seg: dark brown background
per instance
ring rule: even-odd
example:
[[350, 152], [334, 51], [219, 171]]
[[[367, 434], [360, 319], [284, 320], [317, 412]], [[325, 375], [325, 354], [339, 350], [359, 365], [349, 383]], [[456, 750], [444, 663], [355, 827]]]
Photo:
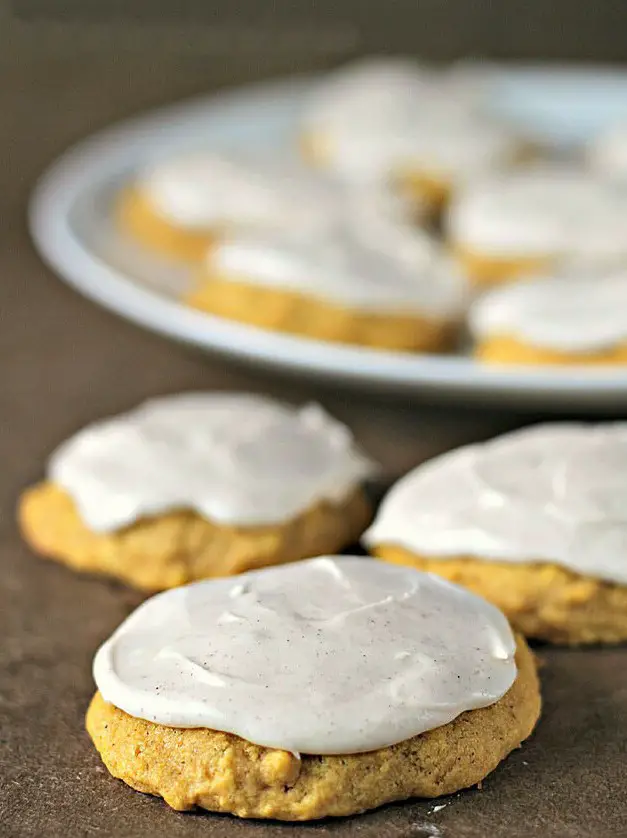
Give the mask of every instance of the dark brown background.
[[627, 4], [623, 2], [474, 2], [470, 0], [378, 3], [282, 2], [275, 4], [217, 2], [172, 4], [23, 1], [0, 6], [0, 219], [0, 834], [17, 838], [41, 836], [222, 836], [268, 838], [296, 835], [413, 838], [501, 838], [583, 838], [627, 835], [626, 745], [627, 733], [627, 654], [624, 649], [577, 651], [541, 649], [546, 708], [538, 733], [478, 790], [453, 796], [439, 812], [428, 801], [395, 806], [362, 817], [307, 826], [249, 824], [225, 817], [175, 814], [157, 800], [137, 794], [107, 776], [82, 730], [82, 716], [93, 687], [89, 671], [92, 652], [138, 600], [125, 589], [75, 575], [34, 558], [19, 540], [13, 521], [15, 498], [23, 486], [39, 478], [49, 449], [85, 421], [129, 407], [148, 395], [185, 389], [216, 388], [260, 389], [295, 401], [315, 397], [352, 426], [366, 447], [383, 462], [389, 479], [433, 453], [540, 418], [529, 414], [422, 405], [414, 408], [286, 379], [268, 379], [219, 359], [200, 357], [139, 330], [98, 309], [65, 288], [41, 264], [29, 244], [24, 221], [25, 202], [35, 177], [72, 141], [134, 111], [189, 94], [270, 75], [325, 66], [359, 50], [407, 50], [442, 59], [466, 55], [627, 59]]

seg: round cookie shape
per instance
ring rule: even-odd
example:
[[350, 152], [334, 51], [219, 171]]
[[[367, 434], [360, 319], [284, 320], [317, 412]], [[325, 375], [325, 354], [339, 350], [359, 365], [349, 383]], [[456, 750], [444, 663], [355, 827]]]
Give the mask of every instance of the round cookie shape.
[[416, 173], [445, 181], [457, 180], [511, 161], [520, 149], [520, 143], [507, 128], [493, 121], [484, 111], [485, 79], [476, 67], [465, 72], [459, 67], [449, 72], [435, 72], [408, 60], [379, 60], [362, 61], [339, 70], [318, 86], [305, 111], [303, 130], [306, 143], [313, 146], [314, 158], [318, 146], [323, 165], [343, 176], [360, 182]]
[[351, 220], [315, 235], [270, 234], [256, 237], [233, 237], [212, 251], [207, 258], [207, 273], [265, 287], [281, 289], [332, 302], [355, 311], [400, 313], [410, 311], [446, 320], [458, 320], [468, 301], [468, 285], [460, 269], [425, 232], [413, 227], [403, 218], [386, 217], [362, 207]]
[[587, 158], [591, 167], [602, 176], [618, 179], [623, 182], [627, 181], [627, 120], [613, 125], [604, 131], [593, 140], [587, 150]]
[[252, 158], [222, 153], [199, 152], [157, 162], [140, 174], [135, 186], [155, 213], [174, 226], [195, 230], [266, 229], [308, 229], [327, 225], [331, 219], [350, 213], [352, 206], [367, 201], [385, 210], [393, 204], [397, 207], [401, 200], [379, 185], [353, 187], [316, 174], [297, 162], [278, 155]]
[[289, 194], [272, 184], [268, 177], [269, 172], [246, 161], [224, 155], [198, 152], [157, 162], [140, 174], [136, 185], [155, 212], [174, 224], [184, 227], [203, 229], [230, 224], [280, 223], [297, 210]]
[[468, 314], [471, 334], [481, 349], [482, 342], [500, 338], [512, 339], [528, 346], [573, 356], [574, 361], [580, 356], [592, 355], [627, 344], [627, 272], [613, 272], [589, 271], [584, 275], [567, 274], [533, 278], [489, 291], [473, 303]]
[[516, 564], [551, 563], [583, 577], [627, 585], [627, 517], [624, 501], [627, 491], [627, 422], [599, 425], [572, 423], [542, 425], [505, 435], [485, 443], [466, 446], [423, 464], [400, 480], [387, 495], [372, 526], [365, 532], [364, 541], [371, 549], [385, 545], [400, 547], [415, 555], [427, 557], [435, 564], [457, 557]]
[[590, 264], [611, 264], [627, 260], [627, 193], [615, 184], [584, 171], [569, 167], [544, 165], [508, 173], [495, 174], [468, 184], [455, 198], [450, 208], [447, 223], [449, 237], [455, 245], [474, 256], [499, 259], [532, 259]]
[[439, 108], [439, 113], [460, 114], [483, 111], [487, 108], [492, 70], [485, 62], [458, 62], [445, 70], [417, 62], [414, 58], [392, 57], [372, 57], [353, 61], [329, 73], [316, 86], [305, 107], [301, 123], [306, 131], [316, 132], [336, 125], [347, 128], [352, 122], [356, 129], [371, 128], [377, 121], [377, 113], [384, 120], [406, 118], [407, 109], [415, 110], [425, 107]]
[[351, 493], [374, 470], [371, 462], [355, 448], [350, 431], [313, 404], [298, 410], [259, 396], [243, 394], [197, 393], [153, 399], [127, 414], [92, 424], [61, 445], [49, 460], [49, 480], [69, 493], [83, 520], [94, 533], [110, 532], [147, 517], [182, 509], [191, 510], [214, 522], [247, 526], [267, 525], [285, 522], [319, 501], [339, 501]]
[[329, 74], [316, 85], [305, 106], [301, 123], [304, 131], [310, 133], [343, 131], [352, 124], [356, 135], [372, 127], [379, 116], [381, 121], [398, 120], [402, 109], [411, 104], [418, 108], [423, 101], [433, 98], [436, 76], [434, 72], [413, 60], [401, 58], [372, 58], [352, 62]]
[[511, 687], [516, 677], [515, 641], [504, 615], [485, 601], [434, 576], [361, 558], [330, 556], [247, 574], [236, 579], [202, 582], [153, 597], [130, 616], [96, 654], [93, 676], [104, 699], [132, 716], [168, 726], [222, 730], [258, 745], [309, 754], [351, 754], [374, 751], [447, 724], [463, 712], [495, 704]]
[[450, 186], [476, 177], [477, 173], [491, 171], [512, 163], [520, 152], [522, 142], [507, 129], [484, 115], [450, 110], [439, 99], [416, 111], [405, 104], [399, 104], [397, 117], [382, 119], [375, 111], [371, 111], [371, 124], [359, 129], [344, 111], [345, 122], [337, 122], [327, 136], [321, 131], [320, 143], [323, 149], [323, 162], [335, 173], [350, 180], [361, 181], [383, 181], [387, 179], [422, 176]]

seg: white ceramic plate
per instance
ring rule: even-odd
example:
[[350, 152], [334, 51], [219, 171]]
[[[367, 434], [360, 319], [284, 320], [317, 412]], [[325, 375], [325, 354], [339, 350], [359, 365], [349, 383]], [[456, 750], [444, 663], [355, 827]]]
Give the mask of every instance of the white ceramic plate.
[[[313, 80], [301, 78], [279, 83], [267, 83], [166, 108], [108, 129], [76, 146], [55, 163], [37, 185], [30, 208], [31, 232], [44, 259], [70, 284], [86, 296], [138, 324], [182, 342], [270, 367], [357, 385], [364, 389], [393, 391], [407, 397], [453, 397], [465, 403], [486, 402], [556, 408], [606, 409], [627, 406], [627, 371], [550, 368], [491, 369], [463, 356], [422, 356], [365, 349], [285, 336], [209, 316], [176, 302], [188, 279], [184, 273], [134, 247], [111, 223], [111, 199], [117, 188], [148, 158], [197, 147], [256, 149], [279, 144], [291, 149], [301, 102]], [[627, 72], [527, 67], [515, 69], [492, 68], [494, 106], [532, 134], [559, 145], [579, 142], [601, 124], [627, 111]]]

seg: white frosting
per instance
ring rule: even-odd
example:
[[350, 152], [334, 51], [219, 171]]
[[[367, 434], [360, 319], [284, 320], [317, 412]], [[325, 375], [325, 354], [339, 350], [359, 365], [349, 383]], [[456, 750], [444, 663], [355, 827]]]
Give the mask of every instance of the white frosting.
[[448, 723], [463, 712], [495, 703], [511, 686], [516, 676], [514, 637], [504, 616], [487, 602], [435, 576], [358, 557], [323, 557], [225, 579], [201, 582], [155, 596], [137, 609], [99, 650], [94, 660], [94, 678], [104, 699], [133, 716], [170, 726], [207, 728], [230, 732], [257, 744], [297, 753], [334, 754], [364, 752], [387, 746]]
[[385, 498], [376, 519], [363, 538], [367, 545], [396, 545], [432, 558], [462, 556], [517, 562], [554, 562], [580, 574], [623, 584], [627, 582], [627, 423], [596, 425], [559, 423], [542, 425], [508, 434], [486, 443], [462, 447], [418, 467], [399, 481]]
[[627, 122], [621, 122], [608, 129], [597, 137], [590, 145], [587, 156], [589, 162], [595, 170], [604, 176], [627, 181]]
[[627, 341], [627, 271], [619, 274], [590, 274], [583, 276], [569, 275], [545, 278], [541, 277], [504, 286], [489, 292], [475, 302], [470, 310], [469, 321], [471, 332], [477, 340], [502, 335], [512, 336], [534, 346], [576, 353], [599, 351]]
[[500, 256], [546, 256], [573, 262], [608, 263], [627, 260], [627, 190], [582, 171], [562, 166], [546, 165], [507, 174], [495, 175], [468, 185], [452, 202], [447, 226], [452, 240], [481, 254]]
[[325, 177], [282, 155], [253, 158], [207, 152], [199, 153], [158, 161], [140, 175], [137, 186], [156, 212], [174, 225], [192, 229], [309, 229], [327, 225], [351, 213], [354, 207], [366, 202], [383, 212], [398, 212], [402, 200], [379, 184], [353, 186]]
[[359, 63], [339, 71], [318, 86], [306, 109], [303, 124], [304, 132], [321, 138], [329, 157], [328, 166], [345, 177], [359, 181], [376, 180], [406, 169], [457, 181], [510, 162], [519, 149], [520, 143], [505, 126], [495, 123], [482, 109], [486, 81], [477, 70], [465, 74], [458, 68], [448, 74], [429, 71], [408, 61], [381, 60]]
[[373, 471], [373, 465], [355, 448], [350, 431], [313, 404], [298, 410], [263, 397], [248, 394], [200, 393], [165, 397], [149, 401], [129, 413], [90, 425], [60, 446], [51, 457], [48, 470], [50, 480], [64, 489], [73, 499], [84, 522], [95, 532], [114, 531], [139, 519], [178, 509], [189, 509], [216, 522], [245, 526], [266, 525], [287, 521], [321, 500], [340, 501]]
[[286, 289], [345, 305], [355, 310], [404, 313], [410, 310], [429, 316], [456, 319], [466, 307], [469, 287], [459, 268], [428, 235], [400, 218], [383, 217], [363, 206], [355, 212], [351, 221], [312, 235], [268, 234], [255, 237], [232, 237], [209, 254], [208, 265], [210, 273], [254, 283]]
[[433, 71], [408, 59], [379, 59], [358, 60], [330, 73], [317, 85], [306, 103], [302, 118], [305, 130], [314, 132], [339, 129], [345, 129], [352, 121], [356, 134], [371, 127], [374, 121], [373, 110], [383, 121], [399, 119], [403, 108], [410, 104], [419, 107], [422, 103], [433, 99], [436, 76]]

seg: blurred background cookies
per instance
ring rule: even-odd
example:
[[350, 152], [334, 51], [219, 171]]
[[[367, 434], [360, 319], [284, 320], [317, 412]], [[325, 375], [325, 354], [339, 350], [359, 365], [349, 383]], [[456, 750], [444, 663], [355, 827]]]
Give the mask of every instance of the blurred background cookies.
[[627, 270], [611, 271], [584, 269], [584, 273], [571, 269], [560, 274], [534, 278], [492, 290], [474, 303], [469, 315], [470, 332], [474, 341], [474, 356], [481, 361], [494, 364], [535, 365], [559, 364], [572, 365], [614, 365], [627, 364]]
[[364, 199], [375, 206], [386, 200], [385, 190], [373, 187], [367, 196], [325, 178], [317, 177], [293, 160], [283, 158], [279, 152], [251, 154], [223, 153], [199, 150], [194, 153], [182, 153], [148, 164], [117, 197], [117, 220], [122, 230], [149, 250], [192, 263], [201, 262], [209, 249], [234, 231], [269, 230], [279, 231], [316, 229], [327, 224], [337, 215], [342, 216], [350, 211], [350, 207]]
[[480, 73], [464, 73], [462, 69], [437, 71], [406, 59], [361, 61], [338, 70], [317, 86], [305, 109], [301, 131], [301, 142], [306, 159], [340, 177], [355, 180], [385, 180], [423, 203], [435, 214], [441, 210], [453, 192], [467, 179], [514, 162], [522, 153], [523, 143], [513, 131], [490, 115], [486, 106], [487, 86]]
[[470, 184], [452, 203], [446, 226], [450, 245], [475, 283], [484, 286], [551, 269], [562, 264], [596, 266], [623, 264], [627, 261], [627, 192], [614, 183], [574, 166], [544, 164], [490, 177]]
[[459, 329], [469, 301], [468, 286], [461, 269], [427, 233], [414, 228], [402, 213], [384, 214], [375, 207], [362, 208], [333, 226], [315, 232], [307, 231], [252, 237], [233, 237], [210, 252], [187, 300], [190, 304], [209, 313], [274, 330], [322, 340], [414, 352], [448, 352], [456, 345]]

